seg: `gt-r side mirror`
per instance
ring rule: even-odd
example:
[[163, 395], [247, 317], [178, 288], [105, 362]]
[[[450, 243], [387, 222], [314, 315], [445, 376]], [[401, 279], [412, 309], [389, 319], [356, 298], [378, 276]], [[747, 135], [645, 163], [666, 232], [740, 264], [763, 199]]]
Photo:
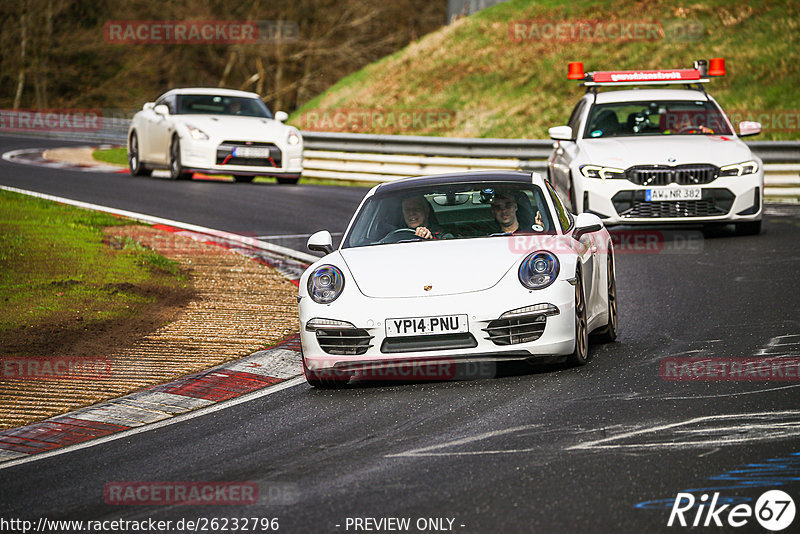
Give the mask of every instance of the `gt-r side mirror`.
[[154, 112], [160, 115], [166, 116], [169, 115], [169, 110], [168, 106], [163, 104], [158, 104], [160, 105], [157, 105], [153, 108]]
[[760, 134], [762, 126], [759, 122], [749, 121], [743, 121], [739, 123], [739, 137], [743, 137], [755, 135]]
[[560, 140], [569, 141], [573, 140], [573, 134], [571, 126], [556, 126], [558, 127], [553, 127], [548, 130], [550, 138], [556, 140]]
[[321, 252], [328, 254], [333, 251], [332, 242], [332, 238], [330, 232], [326, 230], [322, 230], [315, 233], [309, 237], [307, 244], [308, 250]]
[[154, 102], [148, 102], [144, 104], [142, 109], [145, 110], [151, 110], [154, 108], [155, 104]]
[[583, 213], [576, 216], [575, 221], [575, 228], [573, 232], [573, 238], [579, 240], [583, 235], [601, 230], [603, 226], [602, 220], [596, 215], [589, 213]]
[[280, 122], [284, 122], [288, 119], [288, 115], [286, 112], [282, 111], [277, 111], [275, 114], [275, 119]]

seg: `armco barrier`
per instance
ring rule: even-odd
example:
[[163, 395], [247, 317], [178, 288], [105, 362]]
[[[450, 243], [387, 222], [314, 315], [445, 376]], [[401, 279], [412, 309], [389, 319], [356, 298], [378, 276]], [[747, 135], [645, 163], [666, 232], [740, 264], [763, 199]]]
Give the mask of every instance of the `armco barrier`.
[[[385, 135], [303, 131], [304, 143], [304, 176], [336, 180], [387, 181], [398, 177], [486, 169], [515, 169], [544, 172], [545, 162], [553, 147], [552, 140], [463, 138], [422, 136]], [[769, 185], [796, 188], [800, 185], [800, 141], [749, 141], [748, 146], [764, 161]], [[108, 117], [103, 109], [102, 121], [98, 130], [89, 132], [0, 131], [12, 135], [23, 135], [104, 144], [125, 144], [130, 119], [121, 117], [118, 109]]]

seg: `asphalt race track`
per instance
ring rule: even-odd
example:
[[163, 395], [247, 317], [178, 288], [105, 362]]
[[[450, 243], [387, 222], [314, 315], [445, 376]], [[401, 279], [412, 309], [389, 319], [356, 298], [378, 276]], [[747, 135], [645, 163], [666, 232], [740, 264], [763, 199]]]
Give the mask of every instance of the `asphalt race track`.
[[[621, 245], [616, 256], [621, 334], [615, 344], [591, 346], [592, 363], [568, 370], [556, 362], [482, 369], [498, 377], [455, 381], [369, 383], [333, 391], [314, 390], [303, 383], [223, 410], [110, 442], [0, 470], [0, 514], [4, 517], [95, 520], [116, 519], [279, 518], [279, 532], [356, 532], [356, 519], [410, 518], [409, 532], [598, 532], [683, 531], [666, 525], [677, 494], [688, 492], [697, 497], [719, 493], [718, 502], [754, 504], [766, 490], [781, 489], [800, 502], [800, 381], [787, 365], [785, 375], [739, 375], [737, 380], [689, 380], [666, 364], [688, 359], [800, 358], [800, 206], [769, 206], [762, 236], [738, 237], [723, 229], [704, 236], [696, 228], [663, 234], [664, 242], [652, 249]], [[1, 162], [1, 184], [117, 207], [250, 235], [307, 234], [323, 227], [340, 232], [363, 194], [363, 189], [134, 179], [124, 174], [79, 173]], [[119, 481], [246, 481], [258, 484], [260, 499], [255, 505], [123, 506], [105, 504], [104, 487]], [[64, 142], [0, 137], [0, 151], [36, 146], [66, 146]], [[753, 516], [741, 531], [764, 531]], [[697, 507], [684, 515], [692, 523]], [[727, 508], [719, 517], [727, 528]]]

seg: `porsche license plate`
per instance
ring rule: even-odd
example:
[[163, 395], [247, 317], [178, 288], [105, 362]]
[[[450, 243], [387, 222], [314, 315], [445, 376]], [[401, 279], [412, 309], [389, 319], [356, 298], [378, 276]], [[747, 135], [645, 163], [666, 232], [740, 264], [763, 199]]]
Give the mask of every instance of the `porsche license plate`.
[[232, 157], [253, 158], [270, 158], [270, 149], [267, 147], [234, 147], [232, 153]]
[[468, 332], [468, 324], [467, 315], [453, 315], [422, 317], [404, 318], [391, 318], [385, 320], [386, 337], [410, 336], [430, 335]]
[[698, 187], [685, 187], [683, 188], [651, 189], [646, 190], [645, 197], [645, 201], [664, 201], [687, 200], [700, 200], [702, 197], [702, 188]]

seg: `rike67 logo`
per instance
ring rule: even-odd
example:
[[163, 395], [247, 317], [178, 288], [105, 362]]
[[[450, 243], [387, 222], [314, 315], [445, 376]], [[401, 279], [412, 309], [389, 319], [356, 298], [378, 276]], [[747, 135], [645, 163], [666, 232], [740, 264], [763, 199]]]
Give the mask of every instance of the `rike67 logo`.
[[780, 490], [770, 490], [761, 495], [756, 502], [754, 507], [747, 503], [733, 504], [719, 504], [720, 493], [714, 493], [710, 499], [708, 494], [702, 494], [698, 500], [692, 493], [678, 493], [672, 507], [667, 524], [668, 528], [679, 525], [685, 527], [720, 527], [727, 526], [736, 528], [744, 526], [751, 522], [753, 518], [765, 529], [775, 532], [784, 530], [791, 525], [795, 517], [796, 510], [794, 501], [790, 495]]

